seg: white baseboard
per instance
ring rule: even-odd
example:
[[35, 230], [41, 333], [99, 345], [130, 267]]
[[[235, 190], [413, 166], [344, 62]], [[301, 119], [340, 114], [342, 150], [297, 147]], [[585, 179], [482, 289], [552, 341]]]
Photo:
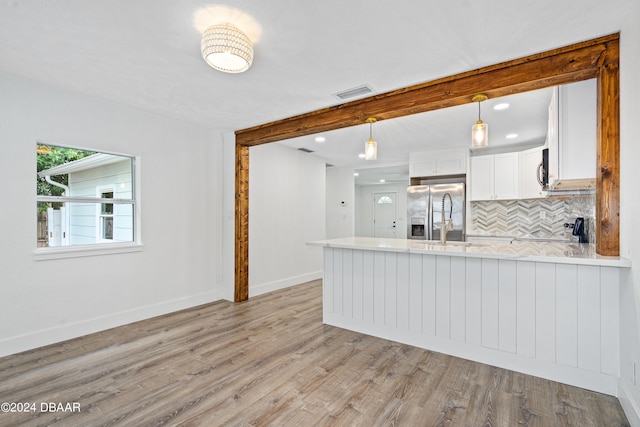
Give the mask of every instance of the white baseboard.
[[640, 402], [635, 399], [632, 392], [624, 381], [619, 380], [618, 387], [618, 398], [627, 418], [629, 422], [632, 427], [640, 427]]
[[165, 314], [220, 300], [219, 291], [214, 291], [140, 307], [103, 316], [92, 318], [69, 324], [48, 328], [17, 336], [0, 339], [0, 357], [6, 356], [97, 332]]
[[286, 288], [296, 285], [323, 278], [323, 271], [316, 271], [302, 275], [291, 277], [268, 283], [256, 285], [250, 285], [249, 292], [249, 297], [253, 297]]

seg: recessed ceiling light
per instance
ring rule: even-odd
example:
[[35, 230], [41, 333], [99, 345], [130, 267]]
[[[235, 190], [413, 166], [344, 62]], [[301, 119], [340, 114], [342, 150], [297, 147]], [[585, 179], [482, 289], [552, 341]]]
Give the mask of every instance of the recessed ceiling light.
[[322, 136], [319, 136], [315, 137], [315, 142], [320, 143], [324, 143], [326, 140], [326, 138]]
[[495, 110], [503, 110], [509, 108], [510, 105], [507, 103], [499, 103], [501, 104], [497, 104], [492, 108]]
[[384, 179], [380, 179], [379, 181], [380, 183], [384, 183], [387, 181]]
[[518, 134], [516, 133], [510, 133], [512, 134], [507, 134], [506, 137], [508, 139], [513, 139], [518, 137]]
[[355, 176], [359, 176], [359, 173], [358, 172], [354, 172], [353, 176], [354, 175]]
[[364, 158], [366, 157], [365, 153], [361, 153], [357, 156], [360, 158]]

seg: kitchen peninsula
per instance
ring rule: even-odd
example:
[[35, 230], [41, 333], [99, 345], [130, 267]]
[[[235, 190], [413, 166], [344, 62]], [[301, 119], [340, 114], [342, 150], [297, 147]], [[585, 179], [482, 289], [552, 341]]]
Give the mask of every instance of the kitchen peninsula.
[[603, 257], [594, 253], [593, 247], [587, 244], [536, 242], [489, 243], [448, 242], [444, 246], [438, 242], [356, 237], [311, 242], [307, 244], [324, 247], [323, 320], [327, 324], [553, 380], [615, 396], [619, 371], [619, 305], [621, 269], [630, 268], [630, 261], [620, 257]]

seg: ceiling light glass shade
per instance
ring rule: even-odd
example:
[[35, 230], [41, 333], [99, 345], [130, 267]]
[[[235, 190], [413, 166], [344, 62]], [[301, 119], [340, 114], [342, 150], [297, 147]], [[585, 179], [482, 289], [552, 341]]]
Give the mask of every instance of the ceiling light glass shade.
[[478, 119], [472, 127], [472, 147], [486, 147], [488, 144], [488, 125], [482, 121], [480, 116], [481, 110], [480, 104], [488, 99], [487, 95], [483, 94], [478, 94], [473, 96], [472, 101], [478, 103]]
[[376, 160], [377, 158], [377, 143], [373, 138], [369, 138], [365, 146], [365, 160]]
[[220, 71], [230, 73], [238, 73], [246, 71], [252, 65], [253, 57], [253, 50], [252, 43], [248, 36], [231, 24], [226, 23], [211, 26], [203, 33], [201, 44], [201, 50], [204, 60], [213, 68]]
[[377, 160], [377, 142], [373, 139], [372, 132], [372, 125], [377, 121], [375, 117], [370, 117], [365, 120], [369, 125], [369, 138], [365, 145], [365, 160]]
[[488, 124], [483, 122], [482, 120], [478, 120], [472, 127], [472, 147], [486, 147], [488, 144]]

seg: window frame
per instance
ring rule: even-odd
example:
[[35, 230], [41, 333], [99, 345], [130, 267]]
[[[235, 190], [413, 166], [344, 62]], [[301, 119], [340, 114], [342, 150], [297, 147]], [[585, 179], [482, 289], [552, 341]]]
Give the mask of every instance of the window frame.
[[[72, 258], [90, 256], [97, 256], [122, 253], [139, 252], [143, 250], [144, 246], [142, 242], [140, 197], [141, 161], [140, 156], [87, 147], [37, 141], [36, 146], [41, 145], [61, 147], [125, 157], [131, 159], [131, 199], [114, 198], [108, 200], [112, 205], [122, 204], [131, 205], [132, 213], [132, 242], [114, 242], [110, 240], [99, 239], [101, 231], [98, 226], [96, 243], [75, 245], [35, 248], [33, 253], [35, 261], [44, 260]], [[75, 203], [88, 203], [95, 204], [98, 212], [100, 212], [100, 207], [104, 203], [100, 197], [100, 193], [95, 197], [61, 196], [45, 196], [37, 194], [37, 188], [34, 188], [35, 202], [52, 202]], [[104, 188], [108, 188], [115, 193], [115, 189], [110, 185], [96, 187], [98, 192], [103, 191]], [[37, 156], [32, 164], [36, 165]], [[100, 221], [99, 215], [96, 221]]]

